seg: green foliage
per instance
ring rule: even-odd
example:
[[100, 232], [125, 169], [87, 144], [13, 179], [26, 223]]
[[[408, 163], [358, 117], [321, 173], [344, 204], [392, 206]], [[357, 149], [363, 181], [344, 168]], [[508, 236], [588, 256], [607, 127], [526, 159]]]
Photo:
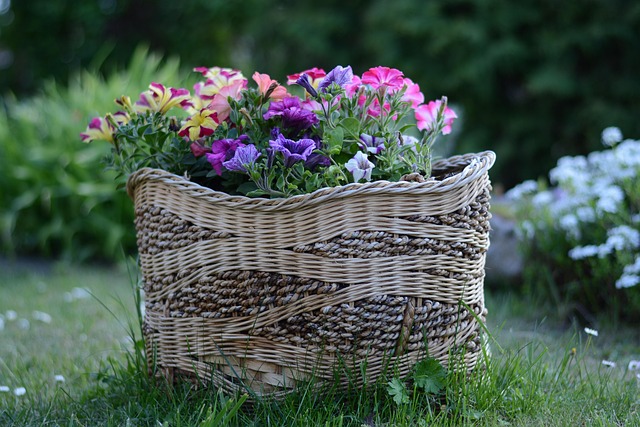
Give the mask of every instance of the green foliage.
[[115, 260], [121, 257], [123, 249], [130, 254], [135, 248], [132, 205], [125, 192], [115, 192], [114, 172], [106, 171], [102, 160], [108, 152], [108, 146], [79, 143], [79, 134], [85, 127], [90, 117], [111, 107], [113, 100], [124, 91], [140, 92], [155, 78], [177, 83], [179, 63], [175, 60], [162, 61], [160, 57], [148, 54], [145, 49], [140, 49], [134, 55], [126, 71], [116, 72], [105, 79], [95, 72], [85, 72], [74, 75], [66, 88], [50, 80], [39, 95], [23, 100], [8, 96], [4, 100], [5, 109], [0, 111], [0, 185], [0, 228], [3, 253], [36, 254], [77, 261], [91, 259]]

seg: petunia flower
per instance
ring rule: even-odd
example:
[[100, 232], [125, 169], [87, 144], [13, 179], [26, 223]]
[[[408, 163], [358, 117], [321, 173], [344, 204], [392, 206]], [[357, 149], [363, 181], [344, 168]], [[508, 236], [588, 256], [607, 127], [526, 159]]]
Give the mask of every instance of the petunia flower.
[[325, 93], [327, 89], [332, 83], [336, 83], [338, 86], [343, 87], [348, 84], [350, 84], [354, 77], [353, 72], [351, 66], [344, 67], [340, 66], [336, 66], [335, 68], [330, 71], [318, 85], [318, 90]]
[[360, 151], [356, 153], [356, 155], [345, 164], [345, 168], [352, 174], [354, 178], [354, 182], [358, 182], [363, 178], [367, 181], [371, 181], [371, 174], [374, 167], [374, 164], [368, 160], [367, 156], [368, 155]]
[[223, 163], [231, 159], [235, 155], [235, 151], [240, 147], [245, 145], [244, 142], [247, 139], [245, 135], [237, 139], [224, 139], [213, 141], [211, 148], [211, 152], [204, 154], [209, 162], [218, 175], [222, 174]]
[[179, 136], [188, 137], [189, 140], [194, 141], [205, 136], [212, 135], [219, 124], [217, 113], [211, 110], [206, 109], [202, 109], [188, 118], [178, 133]]
[[303, 107], [302, 103], [298, 97], [287, 97], [279, 101], [271, 102], [267, 111], [263, 114], [263, 118], [267, 120], [276, 116], [280, 116], [282, 120], [282, 127], [299, 131], [309, 128], [319, 122], [319, 120], [315, 113]]
[[233, 157], [229, 160], [222, 163], [225, 168], [231, 171], [234, 171], [248, 173], [250, 168], [261, 155], [261, 154], [252, 143], [244, 146], [239, 146], [236, 150]]
[[[259, 91], [263, 95], [269, 94], [269, 98], [273, 100], [280, 100], [290, 95], [288, 93], [286, 88], [280, 85], [277, 81], [272, 79], [269, 75], [255, 72], [252, 77], [255, 82], [257, 83]], [[275, 86], [272, 90], [272, 86]]]
[[246, 81], [236, 81], [228, 86], [225, 86], [215, 95], [208, 108], [216, 112], [219, 120], [221, 122], [225, 120], [229, 117], [231, 110], [231, 106], [229, 103], [228, 98], [239, 100], [242, 96], [242, 91], [246, 85]]
[[141, 94], [139, 99], [135, 105], [138, 111], [144, 112], [149, 111], [164, 114], [172, 108], [178, 106], [185, 109], [191, 105], [190, 94], [187, 89], [182, 89], [168, 88], [156, 82], [150, 84], [149, 89]]
[[424, 102], [424, 96], [420, 89], [419, 85], [415, 83], [409, 78], [404, 78], [404, 83], [407, 88], [402, 97], [402, 101], [409, 102], [414, 109]]
[[105, 118], [99, 117], [94, 117], [90, 122], [84, 133], [80, 133], [81, 141], [88, 143], [95, 140], [103, 140], [114, 144], [113, 131], [114, 133], [114, 128], [109, 121]]
[[370, 85], [372, 88], [377, 89], [384, 86], [388, 88], [392, 92], [402, 89], [404, 85], [403, 73], [401, 71], [392, 68], [379, 66], [370, 69], [362, 75], [362, 84]]
[[288, 78], [287, 83], [289, 85], [297, 84], [297, 80], [301, 77], [301, 75], [305, 74], [309, 77], [311, 84], [314, 88], [317, 88], [322, 79], [326, 76], [326, 72], [322, 69], [315, 67], [295, 74], [289, 75], [286, 77]]
[[194, 71], [199, 72], [207, 79], [205, 84], [206, 88], [202, 94], [211, 98], [220, 91], [223, 87], [231, 85], [239, 81], [244, 82], [245, 88], [247, 80], [240, 71], [229, 68], [215, 67], [208, 68], [206, 67], [195, 67]]
[[286, 138], [280, 133], [275, 140], [270, 140], [269, 144], [271, 148], [282, 153], [284, 157], [284, 163], [285, 167], [289, 168], [299, 161], [306, 161], [307, 159], [312, 153], [316, 146], [315, 140], [304, 138], [297, 141]]
[[385, 142], [384, 138], [380, 137], [373, 136], [366, 134], [361, 134], [358, 142], [358, 146], [363, 150], [373, 154], [378, 154], [383, 151], [385, 147], [384, 142]]
[[315, 98], [319, 95], [318, 94], [314, 86], [313, 86], [309, 77], [307, 74], [303, 74], [296, 80], [295, 84], [302, 86], [305, 89], [308, 94]]
[[[418, 106], [415, 111], [415, 117], [417, 121], [417, 125], [418, 129], [431, 131], [438, 125], [438, 117], [443, 104], [442, 100], [437, 100], [435, 101], [430, 101], [429, 103]], [[443, 116], [444, 126], [441, 133], [445, 135], [451, 132], [453, 120], [457, 117], [456, 113], [446, 105], [444, 107]]]

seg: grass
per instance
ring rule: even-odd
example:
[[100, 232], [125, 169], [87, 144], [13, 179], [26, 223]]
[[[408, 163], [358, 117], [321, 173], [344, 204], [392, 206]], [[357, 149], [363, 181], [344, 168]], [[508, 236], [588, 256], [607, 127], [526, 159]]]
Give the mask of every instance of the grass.
[[[138, 333], [132, 277], [125, 271], [96, 268], [75, 268], [37, 264], [14, 266], [0, 262], [3, 273], [0, 279], [0, 383], [10, 390], [0, 392], [0, 426], [48, 425], [75, 426], [111, 425], [116, 426], [380, 426], [443, 426], [466, 425], [491, 426], [640, 426], [640, 380], [627, 367], [630, 360], [640, 358], [640, 333], [637, 329], [601, 326], [597, 337], [586, 334], [582, 329], [541, 317], [542, 309], [508, 295], [488, 295], [490, 341], [487, 348], [486, 370], [479, 370], [470, 376], [448, 371], [441, 387], [428, 393], [410, 382], [395, 381], [405, 387], [406, 399], [398, 404], [389, 390], [389, 378], [360, 390], [339, 391], [329, 386], [319, 394], [304, 386], [280, 402], [261, 402], [251, 406], [241, 398], [225, 396], [212, 389], [193, 390], [185, 384], [172, 387], [147, 379], [140, 342], [135, 345], [130, 335]], [[616, 367], [606, 367], [601, 360], [615, 361]], [[25, 394], [18, 396], [13, 393], [22, 386]]]

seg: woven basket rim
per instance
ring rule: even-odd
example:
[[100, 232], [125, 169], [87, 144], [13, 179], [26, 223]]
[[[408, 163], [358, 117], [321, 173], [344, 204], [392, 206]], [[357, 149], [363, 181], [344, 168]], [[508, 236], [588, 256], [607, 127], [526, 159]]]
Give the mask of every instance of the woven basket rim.
[[235, 208], [262, 209], [294, 209], [303, 204], [322, 202], [329, 198], [333, 199], [357, 195], [388, 193], [419, 194], [427, 192], [444, 192], [473, 180], [486, 173], [493, 166], [496, 156], [493, 151], [488, 150], [483, 152], [458, 155], [436, 161], [433, 165], [432, 171], [443, 171], [449, 168], [458, 167], [462, 170], [442, 180], [438, 180], [432, 177], [422, 182], [399, 181], [395, 182], [381, 180], [364, 183], [352, 183], [341, 186], [322, 188], [310, 193], [292, 196], [287, 198], [252, 198], [240, 195], [232, 195], [203, 186], [184, 177], [160, 169], [148, 168], [140, 169], [129, 176], [126, 187], [129, 197], [135, 202], [136, 188], [145, 181], [150, 180], [161, 181], [169, 185], [180, 186], [182, 191], [187, 191], [198, 197], [210, 199], [214, 199], [218, 202], [232, 204]]

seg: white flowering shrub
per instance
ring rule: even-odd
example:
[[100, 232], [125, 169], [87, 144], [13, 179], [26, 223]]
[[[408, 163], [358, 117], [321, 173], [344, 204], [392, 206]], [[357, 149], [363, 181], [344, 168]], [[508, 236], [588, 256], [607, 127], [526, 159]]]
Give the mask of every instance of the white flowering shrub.
[[524, 276], [525, 284], [532, 291], [550, 298], [557, 303], [568, 304], [584, 313], [612, 315], [627, 320], [640, 320], [640, 140], [623, 139], [619, 128], [611, 127], [603, 131], [602, 140], [607, 149], [584, 156], [562, 157], [549, 175], [550, 186], [540, 182], [526, 181], [508, 191], [506, 195], [514, 204], [522, 250], [526, 260]]

